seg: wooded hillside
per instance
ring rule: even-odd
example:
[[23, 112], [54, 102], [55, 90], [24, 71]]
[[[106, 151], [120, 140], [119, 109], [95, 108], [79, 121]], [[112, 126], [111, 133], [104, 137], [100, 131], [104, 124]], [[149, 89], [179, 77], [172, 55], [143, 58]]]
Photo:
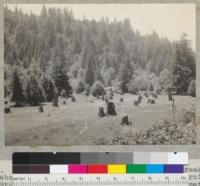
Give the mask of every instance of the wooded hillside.
[[165, 38], [160, 38], [156, 32], [144, 36], [137, 30], [132, 29], [129, 18], [122, 22], [118, 21], [110, 22], [108, 18], [103, 18], [99, 21], [94, 20], [90, 21], [86, 19], [80, 20], [75, 19], [71, 10], [65, 9], [47, 8], [44, 6], [39, 16], [32, 13], [29, 15], [16, 8], [14, 12], [5, 7], [4, 10], [4, 51], [5, 67], [4, 71], [5, 87], [4, 96], [19, 105], [23, 104], [36, 105], [45, 101], [52, 101], [55, 93], [66, 96], [70, 96], [74, 93], [81, 93], [85, 92], [89, 94], [91, 89], [101, 95], [103, 91], [104, 87], [113, 87], [114, 90], [124, 93], [132, 93], [136, 94], [140, 90], [146, 90], [157, 91], [173, 89], [179, 94], [187, 94], [195, 96], [195, 56], [185, 33], [180, 37], [180, 41], [172, 42]]

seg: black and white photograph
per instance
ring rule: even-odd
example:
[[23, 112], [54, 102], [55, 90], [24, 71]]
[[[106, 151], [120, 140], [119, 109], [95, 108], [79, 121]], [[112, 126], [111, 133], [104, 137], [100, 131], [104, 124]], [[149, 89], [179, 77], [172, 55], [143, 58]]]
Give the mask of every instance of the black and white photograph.
[[4, 112], [5, 146], [61, 146], [84, 145], [189, 145], [196, 144], [196, 88], [195, 84], [196, 78], [196, 13], [195, 4], [154, 4], [136, 4], [4, 4]]

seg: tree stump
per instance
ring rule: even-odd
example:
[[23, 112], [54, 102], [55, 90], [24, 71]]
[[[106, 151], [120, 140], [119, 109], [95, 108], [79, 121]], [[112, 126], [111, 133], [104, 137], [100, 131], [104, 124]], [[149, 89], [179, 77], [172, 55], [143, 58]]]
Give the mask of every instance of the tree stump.
[[11, 113], [11, 109], [8, 107], [6, 108], [4, 108], [4, 113], [8, 113], [6, 114]]
[[124, 102], [124, 98], [120, 98], [120, 102]]
[[104, 111], [104, 108], [103, 107], [99, 107], [99, 109], [98, 116], [102, 118], [103, 117], [106, 115]]
[[53, 102], [53, 106], [58, 107], [58, 90], [56, 88], [54, 91]]
[[71, 99], [72, 102], [76, 102], [76, 100], [74, 96], [72, 96]]
[[10, 107], [7, 100], [6, 102], [5, 100], [4, 105], [4, 113], [11, 113], [11, 111]]
[[143, 99], [142, 95], [139, 95], [138, 98], [138, 103], [141, 103], [142, 98]]
[[131, 125], [131, 121], [130, 123], [127, 115], [123, 117], [122, 116], [122, 120], [120, 125]]
[[157, 99], [158, 97], [156, 93], [152, 93], [152, 97]]
[[53, 99], [53, 106], [58, 107], [58, 99]]
[[10, 108], [5, 108], [4, 111], [4, 113], [11, 113], [11, 112]]
[[138, 101], [134, 101], [134, 105], [137, 106], [139, 105]]
[[109, 115], [116, 116], [117, 114], [115, 108], [115, 106], [113, 102], [108, 102], [107, 105], [107, 115]]
[[44, 112], [44, 109], [42, 105], [40, 105], [38, 109], [39, 112], [42, 113]]
[[168, 97], [169, 101], [172, 101], [173, 99], [172, 92], [170, 91], [168, 91]]

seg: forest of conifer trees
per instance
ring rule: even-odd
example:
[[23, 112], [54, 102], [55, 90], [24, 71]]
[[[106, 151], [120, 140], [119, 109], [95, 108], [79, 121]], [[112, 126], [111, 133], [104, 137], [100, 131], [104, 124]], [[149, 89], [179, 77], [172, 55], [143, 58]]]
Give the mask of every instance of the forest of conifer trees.
[[195, 96], [195, 56], [185, 33], [180, 38], [180, 40], [172, 42], [166, 38], [160, 38], [156, 32], [144, 36], [137, 30], [133, 30], [130, 24], [130, 20], [126, 19], [122, 22], [119, 21], [109, 22], [108, 18], [103, 18], [99, 21], [83, 19], [84, 20], [76, 20], [73, 16], [73, 11], [66, 9], [46, 8], [44, 5], [39, 16], [32, 13], [29, 15], [24, 13], [16, 7], [14, 12], [4, 7], [5, 22], [4, 45], [5, 46], [4, 55], [5, 60], [4, 73], [5, 84], [4, 89], [4, 96], [19, 105], [37, 105], [42, 102], [48, 101], [52, 101], [56, 90], [60, 96], [63, 91], [68, 97], [75, 93], [83, 93], [87, 89], [91, 89], [96, 81], [97, 87], [114, 87], [114, 90], [123, 93], [130, 93], [137, 94], [138, 91], [151, 89], [157, 92], [163, 90], [174, 89], [177, 94], [187, 94]]

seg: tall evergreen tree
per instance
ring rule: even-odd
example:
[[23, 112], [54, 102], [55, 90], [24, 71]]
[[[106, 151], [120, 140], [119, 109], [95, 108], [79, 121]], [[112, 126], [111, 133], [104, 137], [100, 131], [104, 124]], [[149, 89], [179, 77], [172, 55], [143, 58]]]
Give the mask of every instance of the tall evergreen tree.
[[40, 103], [45, 101], [45, 94], [44, 90], [39, 81], [34, 75], [29, 75], [31, 76], [27, 78], [29, 79], [27, 80], [25, 89], [26, 95], [26, 102], [31, 105], [34, 106], [38, 106]]
[[69, 82], [69, 76], [68, 78], [67, 70], [65, 64], [63, 64], [61, 60], [57, 57], [55, 61], [51, 64], [52, 66], [51, 75], [55, 83], [56, 88], [57, 87], [59, 95], [60, 95], [61, 91], [64, 89], [66, 92], [67, 96], [70, 96], [72, 93], [72, 88]]
[[43, 75], [40, 80], [41, 84], [42, 88], [43, 87], [46, 97], [46, 101], [48, 101], [48, 102], [53, 100], [54, 92], [54, 84], [52, 79], [44, 74]]
[[127, 57], [125, 61], [121, 64], [119, 71], [118, 78], [120, 82], [120, 86], [119, 84], [120, 88], [119, 86], [120, 90], [124, 93], [127, 93], [128, 91], [128, 85], [129, 83], [132, 79], [133, 75], [133, 71], [130, 61], [131, 60]]
[[176, 43], [176, 59], [175, 63], [173, 67], [173, 86], [175, 87], [178, 94], [183, 94], [187, 93], [188, 87], [190, 83], [191, 80], [195, 78], [195, 60], [190, 47], [189, 42], [187, 39], [185, 34], [183, 34], [181, 40]]
[[85, 83], [90, 85], [91, 87], [93, 85], [94, 81], [94, 72], [93, 63], [92, 59], [89, 59], [86, 67], [85, 76]]
[[59, 33], [63, 33], [63, 24], [62, 17], [62, 13], [60, 9], [57, 9], [56, 25], [56, 31]]
[[116, 57], [118, 65], [122, 63], [123, 63], [124, 60], [126, 56], [126, 48], [123, 40], [121, 36], [117, 36], [115, 39], [114, 46], [112, 47], [114, 47], [117, 58]]
[[15, 106], [18, 107], [18, 106], [22, 106], [25, 100], [24, 99], [23, 89], [21, 80], [20, 79], [19, 74], [17, 70], [17, 68], [15, 68], [13, 74], [12, 90], [12, 94], [11, 101], [14, 102], [15, 102]]

